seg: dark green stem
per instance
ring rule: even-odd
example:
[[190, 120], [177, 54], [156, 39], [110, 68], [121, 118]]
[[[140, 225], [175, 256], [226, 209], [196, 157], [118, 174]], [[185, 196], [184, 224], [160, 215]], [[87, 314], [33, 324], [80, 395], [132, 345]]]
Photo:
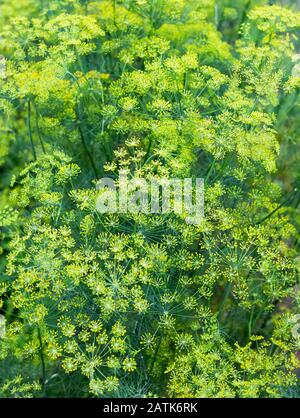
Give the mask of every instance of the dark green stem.
[[159, 350], [159, 348], [160, 348], [163, 336], [163, 334], [161, 334], [159, 338], [158, 344], [157, 344], [153, 358], [150, 368], [150, 374], [152, 373], [156, 360]]
[[42, 384], [45, 395], [46, 395], [46, 370], [44, 357], [43, 350], [43, 345], [42, 338], [40, 330], [40, 328], [38, 328], [38, 336], [40, 347], [40, 354], [42, 369]]
[[223, 312], [227, 301], [230, 295], [232, 288], [232, 283], [230, 283], [228, 282], [225, 287], [223, 299], [220, 305], [218, 318], [220, 322], [222, 320]]
[[98, 175], [95, 163], [93, 159], [92, 155], [89, 150], [87, 144], [84, 131], [83, 124], [79, 108], [79, 105], [76, 110], [77, 117], [78, 121], [78, 127], [81, 140], [83, 147], [87, 156], [89, 160], [95, 175], [96, 179], [98, 179]]

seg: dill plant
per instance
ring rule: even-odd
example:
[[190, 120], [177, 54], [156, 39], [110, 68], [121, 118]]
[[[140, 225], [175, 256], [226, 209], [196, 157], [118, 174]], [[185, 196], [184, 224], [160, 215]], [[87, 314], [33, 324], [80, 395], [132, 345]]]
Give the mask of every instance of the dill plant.
[[[292, 6], [267, 5], [265, 1], [221, 0], [133, 0], [99, 1], [59, 0], [53, 1], [1, 0], [1, 52], [6, 60], [6, 71], [0, 82], [0, 159], [2, 167], [0, 220], [2, 245], [0, 290], [2, 311], [6, 319], [6, 330], [0, 341], [0, 395], [4, 397], [44, 396], [105, 397], [275, 397], [298, 396], [297, 377], [299, 340], [292, 333], [299, 306], [299, 180], [297, 169], [299, 159], [298, 116], [300, 77], [293, 70], [299, 41], [300, 13]], [[200, 225], [188, 225], [183, 217], [172, 214], [101, 214], [96, 211], [96, 180], [106, 174], [117, 179], [120, 170], [125, 170], [132, 178], [203, 177], [205, 181], [205, 217]]]

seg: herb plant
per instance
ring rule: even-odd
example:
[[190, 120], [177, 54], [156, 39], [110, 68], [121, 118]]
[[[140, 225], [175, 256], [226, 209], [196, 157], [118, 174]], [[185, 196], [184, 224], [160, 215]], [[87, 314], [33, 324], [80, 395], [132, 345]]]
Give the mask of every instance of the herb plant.
[[[3, 70], [0, 74], [0, 139], [1, 187], [0, 208], [1, 246], [0, 309], [6, 324], [0, 338], [0, 397], [299, 397], [297, 373], [299, 367], [297, 326], [300, 298], [298, 281], [300, 268], [299, 247], [300, 202], [299, 159], [299, 111], [300, 65], [299, 46], [300, 14], [293, 2], [270, 5], [263, 0], [19, 0], [1, 0], [0, 33]], [[203, 178], [205, 185], [205, 216], [198, 225], [188, 224], [183, 217], [172, 213], [98, 213], [96, 180], [106, 176], [116, 179], [123, 170], [132, 178]]]

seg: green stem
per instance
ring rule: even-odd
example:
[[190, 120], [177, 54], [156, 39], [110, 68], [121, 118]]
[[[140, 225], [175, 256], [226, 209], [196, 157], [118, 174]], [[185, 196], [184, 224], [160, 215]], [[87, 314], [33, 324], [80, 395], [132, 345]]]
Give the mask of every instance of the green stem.
[[83, 123], [80, 112], [79, 107], [79, 105], [76, 110], [77, 120], [78, 118], [79, 123], [78, 127], [81, 140], [83, 147], [87, 156], [89, 160], [95, 175], [96, 179], [98, 179], [98, 175], [95, 163], [93, 159], [92, 155], [89, 150], [87, 144], [83, 127]]
[[40, 354], [42, 369], [42, 384], [45, 395], [46, 393], [46, 370], [44, 357], [43, 350], [43, 344], [40, 329], [38, 326], [38, 336], [40, 347]]
[[31, 124], [31, 107], [30, 100], [28, 100], [27, 107], [27, 124], [28, 132], [30, 140], [32, 151], [33, 157], [35, 161], [37, 159], [37, 157], [33, 140]]
[[154, 355], [152, 361], [149, 372], [150, 372], [150, 374], [152, 373], [156, 360], [159, 350], [159, 348], [160, 348], [163, 336], [163, 334], [161, 334], [159, 338], [158, 344], [157, 344]]
[[232, 283], [227, 283], [225, 287], [223, 300], [222, 301], [219, 309], [219, 313], [218, 318], [220, 322], [222, 319], [224, 308], [227, 301], [231, 292], [232, 288]]
[[35, 102], [33, 102], [35, 110], [36, 117], [35, 120], [36, 124], [36, 128], [38, 135], [39, 140], [44, 154], [45, 154], [45, 149], [43, 141], [41, 135], [39, 125], [38, 119], [39, 120], [38, 110], [36, 105]]
[[248, 337], [250, 340], [250, 338], [252, 334], [253, 319], [254, 315], [254, 307], [251, 312], [251, 313], [248, 325]]
[[288, 195], [290, 196], [286, 199], [272, 211], [267, 215], [260, 220], [255, 223], [255, 225], [258, 225], [263, 223], [268, 219], [274, 215], [274, 214], [288, 203], [291, 201], [292, 204], [292, 202], [296, 196], [298, 192], [298, 190], [293, 189]]
[[115, 26], [116, 24], [116, 0], [113, 0], [113, 20]]

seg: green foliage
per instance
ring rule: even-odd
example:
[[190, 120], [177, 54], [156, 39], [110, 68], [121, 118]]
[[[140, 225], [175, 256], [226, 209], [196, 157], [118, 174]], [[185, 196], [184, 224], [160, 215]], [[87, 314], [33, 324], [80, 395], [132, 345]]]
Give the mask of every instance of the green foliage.
[[[6, 60], [5, 72], [0, 77], [0, 141], [1, 187], [0, 210], [1, 246], [0, 307], [6, 319], [6, 331], [0, 338], [0, 397], [46, 396], [145, 397], [270, 397], [299, 396], [297, 377], [299, 340], [293, 336], [294, 315], [299, 313], [299, 186], [299, 99], [300, 73], [297, 69], [299, 41], [300, 15], [293, 6], [267, 5], [265, 1], [216, 0], [35, 0], [1, 0], [1, 53]], [[190, 225], [180, 215], [131, 213], [101, 214], [96, 210], [96, 180], [107, 174], [115, 180], [123, 169], [131, 178], [202, 177], [205, 182], [205, 217], [199, 225]]]

